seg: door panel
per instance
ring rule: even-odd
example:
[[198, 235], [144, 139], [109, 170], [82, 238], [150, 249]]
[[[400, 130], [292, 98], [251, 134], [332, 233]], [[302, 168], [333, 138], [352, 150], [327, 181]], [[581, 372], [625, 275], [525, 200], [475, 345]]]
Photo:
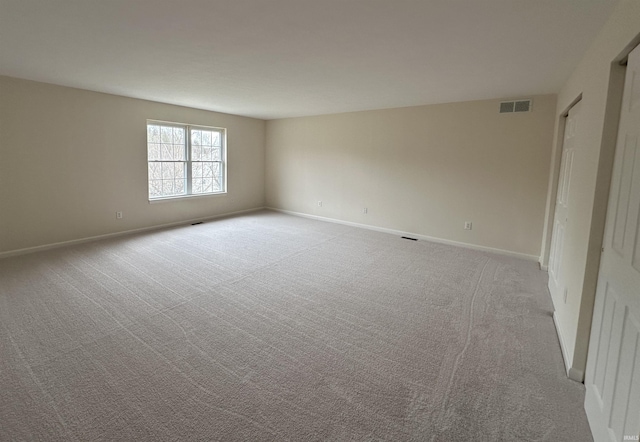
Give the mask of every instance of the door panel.
[[627, 135], [623, 146], [622, 161], [622, 169], [620, 179], [618, 185], [618, 198], [616, 210], [614, 217], [615, 222], [614, 226], [613, 249], [622, 255], [626, 237], [626, 229], [631, 191], [632, 178], [634, 174], [637, 145], [637, 137]]
[[615, 353], [615, 348], [612, 348], [612, 340], [615, 344], [616, 340], [611, 337], [618, 333], [614, 329], [614, 325], [619, 323], [615, 317], [617, 301], [618, 297], [614, 290], [607, 286], [602, 301], [603, 306], [601, 307], [602, 315], [600, 322], [602, 325], [598, 334], [600, 343], [602, 347], [602, 351], [598, 352], [597, 360], [595, 362], [593, 383], [596, 390], [598, 399], [601, 401], [605, 390], [605, 379], [611, 378], [611, 373], [607, 373], [607, 368], [611, 368], [608, 363], [610, 353]]
[[634, 377], [633, 369], [637, 366], [638, 352], [638, 337], [640, 334], [640, 328], [632, 316], [628, 315], [628, 309], [625, 309], [622, 320], [622, 329], [620, 351], [620, 356], [613, 395], [611, 415], [611, 427], [615, 434], [623, 434], [625, 428], [635, 427], [636, 432], [639, 421], [638, 416], [628, 415], [627, 410], [627, 405], [630, 399], [630, 393], [633, 388], [634, 384], [638, 384], [639, 379]]
[[552, 248], [553, 258], [550, 268], [551, 277], [555, 279], [554, 283], [557, 285], [562, 276], [560, 273], [560, 259], [556, 259], [556, 257], [561, 257], [563, 252], [562, 248], [564, 243], [564, 224], [558, 221], [555, 223], [554, 236], [554, 247]]
[[637, 440], [640, 432], [640, 258], [639, 254], [640, 228], [640, 150], [638, 144], [640, 129], [640, 48], [636, 48], [629, 56], [618, 138], [616, 149], [604, 242], [594, 309], [585, 382], [586, 391], [585, 408], [595, 441], [612, 441]]

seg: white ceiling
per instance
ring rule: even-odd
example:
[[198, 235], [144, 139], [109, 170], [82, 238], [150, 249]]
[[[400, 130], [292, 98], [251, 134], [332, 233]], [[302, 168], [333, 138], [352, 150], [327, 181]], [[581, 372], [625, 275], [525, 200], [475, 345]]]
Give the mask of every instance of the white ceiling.
[[618, 0], [0, 0], [0, 74], [86, 89], [266, 119], [492, 98], [515, 98], [558, 91], [612, 11]]

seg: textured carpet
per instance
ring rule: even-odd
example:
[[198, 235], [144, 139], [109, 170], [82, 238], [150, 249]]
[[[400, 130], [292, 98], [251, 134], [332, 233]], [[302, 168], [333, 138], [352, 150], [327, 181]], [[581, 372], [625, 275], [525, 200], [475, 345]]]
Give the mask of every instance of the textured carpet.
[[0, 260], [0, 440], [66, 441], [266, 440], [403, 441], [591, 441], [583, 408], [583, 385], [567, 380], [552, 320], [545, 275], [531, 262], [423, 241], [413, 242], [392, 235], [264, 211], [248, 215]]

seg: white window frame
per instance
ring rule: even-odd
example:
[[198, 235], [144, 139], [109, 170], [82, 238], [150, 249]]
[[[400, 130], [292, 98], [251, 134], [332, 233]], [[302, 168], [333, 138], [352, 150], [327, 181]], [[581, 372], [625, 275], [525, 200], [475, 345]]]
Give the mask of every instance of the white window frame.
[[[146, 146], [147, 152], [147, 192], [149, 201], [154, 202], [187, 198], [202, 197], [225, 194], [227, 193], [227, 145], [226, 128], [219, 127], [187, 124], [157, 120], [147, 120], [146, 131], [147, 129], [147, 142]], [[175, 127], [183, 129], [185, 133], [184, 142], [185, 160], [180, 161], [185, 164], [185, 181], [184, 185], [185, 193], [179, 194], [156, 196], [151, 196], [151, 189], [149, 171], [149, 164], [167, 162], [171, 160], [150, 160], [150, 143], [148, 135], [149, 126], [154, 125], [168, 127]], [[220, 133], [220, 142], [221, 146], [220, 159], [211, 161], [220, 164], [220, 169], [221, 173], [220, 182], [221, 190], [217, 191], [193, 193], [192, 184], [193, 186], [193, 163], [198, 162], [192, 160], [192, 138], [191, 130], [204, 130], [218, 132]]]

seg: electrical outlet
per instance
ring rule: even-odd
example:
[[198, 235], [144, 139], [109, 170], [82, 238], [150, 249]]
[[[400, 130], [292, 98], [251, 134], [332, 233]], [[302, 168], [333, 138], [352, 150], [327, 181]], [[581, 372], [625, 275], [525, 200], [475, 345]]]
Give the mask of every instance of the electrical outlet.
[[363, 210], [363, 214], [367, 214], [368, 212], [368, 208], [365, 207]]
[[123, 217], [123, 212], [119, 211], [117, 212], [116, 213], [116, 219], [122, 219]]
[[322, 207], [322, 201], [318, 201], [317, 203], [318, 207]]
[[467, 230], [472, 230], [472, 222], [470, 221], [468, 221], [464, 223], [464, 229]]

